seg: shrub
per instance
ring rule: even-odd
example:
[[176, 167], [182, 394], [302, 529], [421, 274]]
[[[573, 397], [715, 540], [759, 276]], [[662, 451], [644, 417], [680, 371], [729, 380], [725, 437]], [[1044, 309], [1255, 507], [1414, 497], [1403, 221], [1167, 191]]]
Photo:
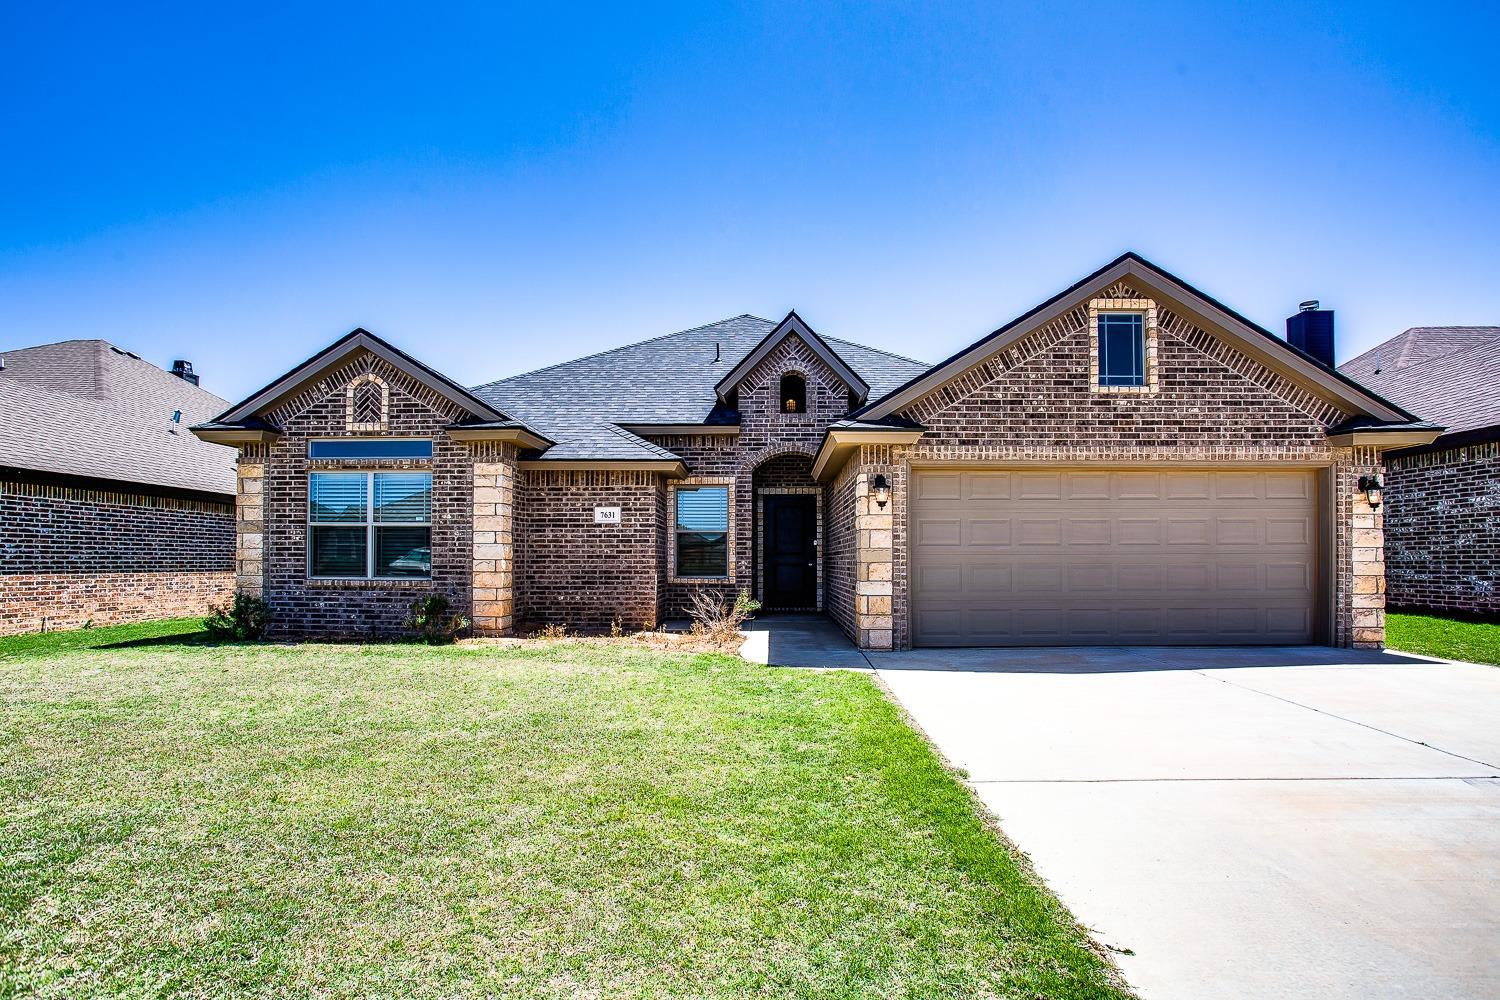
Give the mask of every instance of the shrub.
[[263, 637], [266, 627], [272, 616], [268, 605], [258, 597], [237, 591], [227, 605], [210, 605], [210, 614], [204, 621], [204, 627], [212, 638], [219, 641], [248, 640], [257, 640]]
[[545, 626], [541, 629], [533, 633], [531, 637], [535, 639], [552, 640], [559, 640], [567, 638], [569, 634], [568, 626], [564, 624], [550, 624]]
[[408, 629], [418, 632], [421, 638], [429, 645], [439, 645], [452, 643], [458, 633], [468, 628], [470, 624], [469, 618], [461, 614], [450, 614], [450, 601], [441, 593], [432, 593], [422, 596], [413, 602], [411, 611], [405, 623]]
[[720, 590], [693, 590], [688, 614], [692, 621], [692, 633], [719, 645], [738, 645], [740, 641], [739, 628], [760, 609], [761, 603], [750, 596], [748, 590], [740, 590], [731, 603]]

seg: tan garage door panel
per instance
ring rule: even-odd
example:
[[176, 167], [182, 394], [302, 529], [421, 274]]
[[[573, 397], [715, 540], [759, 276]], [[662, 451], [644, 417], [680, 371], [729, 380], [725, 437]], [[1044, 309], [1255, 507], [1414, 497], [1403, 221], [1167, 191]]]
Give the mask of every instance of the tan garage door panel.
[[1314, 637], [1317, 580], [1316, 480], [1309, 471], [1179, 470], [1138, 471], [1029, 469], [984, 471], [915, 470], [909, 507], [914, 642], [921, 645], [1301, 643]]

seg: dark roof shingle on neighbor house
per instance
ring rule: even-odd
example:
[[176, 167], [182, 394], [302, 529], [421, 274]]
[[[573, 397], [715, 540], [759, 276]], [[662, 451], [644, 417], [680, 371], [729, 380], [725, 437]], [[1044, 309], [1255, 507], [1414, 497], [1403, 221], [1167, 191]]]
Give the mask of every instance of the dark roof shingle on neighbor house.
[[1464, 327], [1413, 327], [1342, 365], [1339, 370], [1415, 414], [1445, 427], [1450, 434], [1500, 426], [1500, 326]]
[[[639, 460], [668, 459], [677, 457], [623, 428], [641, 425], [667, 425], [733, 423], [737, 416], [722, 407], [716, 389], [719, 382], [778, 325], [775, 321], [745, 314], [474, 387], [474, 394], [558, 442], [542, 456], [548, 460], [589, 459]], [[821, 338], [870, 388], [871, 397], [884, 394], [928, 369], [925, 363], [831, 337]]]
[[[101, 339], [73, 340], [0, 352], [0, 467], [227, 496], [235, 494], [235, 449], [200, 441], [187, 429], [225, 410], [227, 401]], [[181, 422], [173, 423], [173, 413], [181, 410]]]

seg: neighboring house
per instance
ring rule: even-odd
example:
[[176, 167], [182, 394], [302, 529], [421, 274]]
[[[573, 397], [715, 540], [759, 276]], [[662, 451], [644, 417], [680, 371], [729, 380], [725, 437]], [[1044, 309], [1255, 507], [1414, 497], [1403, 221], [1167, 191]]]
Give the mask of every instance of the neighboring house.
[[[411, 599], [429, 589], [444, 592], [482, 634], [505, 634], [550, 623], [590, 629], [649, 626], [682, 614], [695, 590], [752, 590], [770, 609], [824, 610], [863, 647], [1016, 644], [1328, 643], [1370, 646], [1383, 642], [1381, 523], [1358, 484], [1381, 471], [1381, 450], [1431, 441], [1437, 430], [1131, 253], [936, 366], [814, 333], [794, 312], [778, 323], [745, 315], [468, 389], [358, 329], [194, 432], [240, 449], [238, 584], [269, 601], [282, 633], [392, 633], [400, 630]], [[925, 327], [911, 332], [914, 352], [937, 338]]]
[[1500, 327], [1414, 327], [1345, 364], [1339, 369], [1415, 413], [1445, 426], [1447, 432], [1431, 443], [1387, 455], [1385, 512], [1388, 601], [1392, 606], [1500, 615]]
[[203, 614], [209, 601], [226, 598], [233, 591], [235, 451], [197, 439], [187, 428], [223, 410], [227, 402], [200, 388], [187, 362], [177, 362], [177, 374], [166, 372], [102, 340], [73, 340], [0, 353], [0, 634]]

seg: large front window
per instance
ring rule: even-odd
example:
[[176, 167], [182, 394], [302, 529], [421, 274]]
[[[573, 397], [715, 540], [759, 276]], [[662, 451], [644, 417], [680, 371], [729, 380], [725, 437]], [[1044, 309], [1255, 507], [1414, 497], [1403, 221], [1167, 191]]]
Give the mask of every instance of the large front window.
[[720, 578], [728, 576], [728, 488], [721, 486], [684, 487], [676, 488], [675, 530], [676, 550], [676, 577]]
[[309, 576], [317, 578], [427, 578], [431, 576], [431, 510], [432, 478], [430, 473], [401, 472], [333, 472], [309, 474], [309, 533], [308, 556]]

